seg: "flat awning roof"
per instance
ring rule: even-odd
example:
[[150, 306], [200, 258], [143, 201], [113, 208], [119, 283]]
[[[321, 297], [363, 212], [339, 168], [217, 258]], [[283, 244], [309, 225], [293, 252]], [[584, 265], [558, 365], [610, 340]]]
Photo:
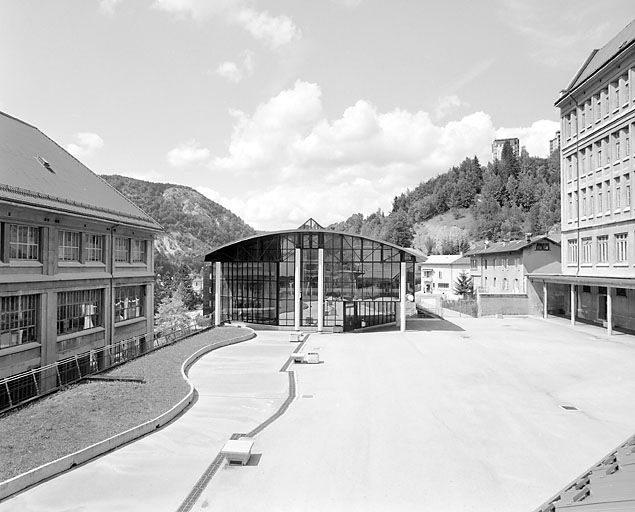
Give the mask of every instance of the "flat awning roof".
[[528, 274], [530, 280], [557, 284], [598, 286], [635, 289], [635, 278], [604, 277], [592, 276], [571, 276], [559, 274], [536, 274]]

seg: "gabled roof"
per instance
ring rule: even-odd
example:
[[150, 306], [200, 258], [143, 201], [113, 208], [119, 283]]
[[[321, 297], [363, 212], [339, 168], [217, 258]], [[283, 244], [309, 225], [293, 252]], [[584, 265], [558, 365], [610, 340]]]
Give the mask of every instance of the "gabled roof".
[[304, 222], [301, 226], [298, 227], [298, 229], [322, 230], [324, 229], [324, 228], [312, 218], [309, 218], [308, 220]]
[[460, 255], [429, 255], [425, 261], [425, 262], [420, 265], [426, 266], [429, 265], [446, 265], [453, 264], [457, 265], [464, 264], [470, 265], [470, 259], [464, 256], [459, 254]]
[[[593, 50], [585, 62], [574, 77], [569, 85], [564, 92], [568, 92], [579, 86], [620, 53], [635, 42], [635, 20], [633, 20], [613, 38], [600, 49]], [[564, 93], [556, 104], [564, 97]]]
[[160, 231], [162, 227], [147, 214], [85, 166], [74, 157], [35, 127], [4, 113], [0, 112], [0, 200], [43, 208], [62, 213], [76, 214], [100, 219], [115, 223], [137, 226]]
[[557, 241], [547, 235], [538, 235], [530, 238], [529, 240], [525, 239], [502, 242], [487, 243], [485, 242], [479, 242], [474, 249], [470, 250], [465, 256], [487, 254], [519, 251], [534, 244], [535, 243], [543, 240], [547, 240], [557, 245], [561, 245]]

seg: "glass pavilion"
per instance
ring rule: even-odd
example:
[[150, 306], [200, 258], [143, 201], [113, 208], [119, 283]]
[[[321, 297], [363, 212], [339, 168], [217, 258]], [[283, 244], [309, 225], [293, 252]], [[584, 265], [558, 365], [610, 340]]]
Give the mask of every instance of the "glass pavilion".
[[396, 323], [399, 317], [401, 328], [405, 328], [406, 296], [414, 293], [415, 268], [417, 252], [361, 236], [327, 230], [310, 219], [297, 229], [256, 236], [223, 246], [205, 256], [207, 264], [204, 273], [204, 314], [213, 314], [216, 326], [226, 321], [237, 321], [299, 329], [342, 330], [346, 331], [383, 324]]

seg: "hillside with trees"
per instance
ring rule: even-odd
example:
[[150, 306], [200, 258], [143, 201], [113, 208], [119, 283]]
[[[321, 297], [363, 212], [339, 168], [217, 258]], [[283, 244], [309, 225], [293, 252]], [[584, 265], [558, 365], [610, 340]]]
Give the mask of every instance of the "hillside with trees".
[[146, 212], [162, 225], [165, 231], [157, 235], [155, 243], [155, 289], [155, 311], [161, 307], [166, 308], [173, 314], [174, 303], [182, 304], [185, 310], [192, 310], [201, 303], [201, 297], [196, 295], [192, 288], [192, 276], [199, 273], [203, 265], [204, 255], [216, 247], [255, 234], [255, 230], [245, 223], [235, 214], [189, 187], [165, 183], [155, 183], [117, 175], [103, 175], [102, 178]]
[[248, 225], [238, 216], [190, 187], [165, 183], [155, 183], [117, 175], [103, 175], [102, 178], [137, 205], [162, 225], [165, 231], [157, 236], [156, 249], [159, 258], [175, 264], [185, 264], [200, 268], [205, 254], [214, 248], [241, 238], [255, 234], [255, 230]]
[[[466, 159], [446, 172], [419, 184], [394, 198], [392, 210], [388, 215], [378, 211], [365, 218], [362, 214], [354, 214], [345, 221], [328, 227], [333, 229], [380, 238], [408, 247], [413, 246], [427, 253], [454, 253], [467, 250], [471, 241], [488, 239], [495, 240], [520, 238], [527, 232], [538, 234], [560, 229], [560, 168], [558, 152], [547, 158], [532, 157], [524, 150], [516, 158], [510, 145], [505, 143], [500, 160], [482, 166], [476, 157]], [[432, 227], [439, 224], [439, 219], [444, 219], [440, 229], [436, 230]]]

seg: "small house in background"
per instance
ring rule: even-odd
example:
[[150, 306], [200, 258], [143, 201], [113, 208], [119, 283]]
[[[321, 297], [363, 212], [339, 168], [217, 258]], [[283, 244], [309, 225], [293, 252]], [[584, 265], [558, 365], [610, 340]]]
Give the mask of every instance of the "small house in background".
[[193, 291], [197, 294], [202, 294], [203, 290], [203, 278], [202, 274], [193, 274], [191, 275], [192, 281], [192, 287]]
[[560, 243], [556, 238], [546, 235], [532, 236], [528, 233], [524, 239], [491, 243], [485, 242], [478, 244], [476, 248], [467, 253], [470, 263], [470, 271], [479, 303], [479, 316], [498, 314], [525, 314], [537, 312], [540, 306], [535, 303], [536, 293], [527, 275], [534, 273], [548, 274], [559, 271], [561, 263]]
[[423, 294], [428, 294], [443, 295], [447, 299], [458, 299], [459, 297], [454, 290], [458, 276], [463, 272], [470, 275], [470, 258], [459, 254], [457, 255], [429, 255], [425, 262], [420, 264], [421, 280], [421, 290]]

